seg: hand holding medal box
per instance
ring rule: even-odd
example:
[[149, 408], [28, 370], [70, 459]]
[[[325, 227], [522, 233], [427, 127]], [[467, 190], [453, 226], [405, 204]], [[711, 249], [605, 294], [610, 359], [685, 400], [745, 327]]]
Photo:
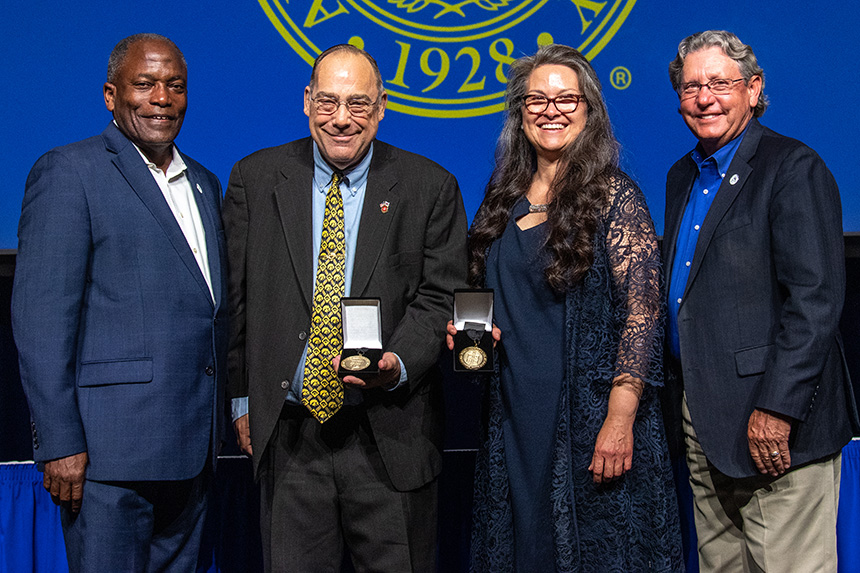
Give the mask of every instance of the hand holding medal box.
[[338, 376], [359, 376], [379, 373], [378, 363], [382, 355], [381, 304], [380, 298], [354, 298], [346, 297], [341, 299], [343, 338], [344, 345], [338, 370]]
[[493, 289], [457, 289], [454, 293], [454, 311], [453, 324], [457, 331], [454, 337], [454, 371], [459, 372], [484, 373], [494, 371], [493, 339], [492, 334], [493, 304]]

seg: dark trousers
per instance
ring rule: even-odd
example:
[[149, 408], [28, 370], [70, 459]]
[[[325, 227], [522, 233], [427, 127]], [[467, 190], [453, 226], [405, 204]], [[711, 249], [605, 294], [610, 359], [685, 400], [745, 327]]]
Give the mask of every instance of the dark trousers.
[[357, 571], [402, 572], [435, 571], [436, 517], [437, 480], [417, 490], [401, 492], [394, 489], [384, 467], [363, 406], [345, 406], [324, 425], [313, 419], [304, 407], [285, 405], [276, 430], [270, 442], [261, 476], [261, 524], [266, 572], [339, 572], [345, 547]]
[[193, 572], [196, 568], [206, 509], [206, 491], [210, 480], [208, 467], [195, 479], [178, 481], [113, 482], [85, 481], [81, 512], [75, 515], [63, 507], [61, 517], [70, 573], [126, 572]]

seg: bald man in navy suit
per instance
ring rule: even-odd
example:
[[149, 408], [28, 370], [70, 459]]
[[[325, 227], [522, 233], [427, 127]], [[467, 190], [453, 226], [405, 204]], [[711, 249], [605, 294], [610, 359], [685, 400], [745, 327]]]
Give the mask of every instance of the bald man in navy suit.
[[50, 151], [37, 161], [27, 180], [19, 229], [19, 244], [13, 294], [13, 330], [20, 357], [20, 370], [32, 417], [34, 457], [44, 468], [44, 486], [60, 506], [70, 571], [194, 571], [205, 513], [205, 492], [219, 445], [227, 336], [225, 249], [220, 217], [221, 189], [216, 177], [173, 145], [186, 111], [187, 70], [183, 55], [168, 38], [142, 33], [122, 40], [111, 53], [103, 98], [114, 119], [100, 135]]

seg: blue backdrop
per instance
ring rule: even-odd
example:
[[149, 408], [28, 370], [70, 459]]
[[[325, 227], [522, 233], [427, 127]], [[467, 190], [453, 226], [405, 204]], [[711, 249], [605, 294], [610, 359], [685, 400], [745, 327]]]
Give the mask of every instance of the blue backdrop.
[[232, 163], [254, 150], [307, 135], [307, 120], [301, 111], [301, 95], [310, 73], [309, 59], [331, 44], [350, 41], [365, 46], [378, 60], [392, 104], [380, 127], [380, 139], [431, 157], [454, 173], [460, 181], [470, 218], [478, 206], [490, 171], [495, 138], [499, 130], [503, 72], [510, 57], [533, 53], [539, 42], [555, 41], [580, 47], [591, 59], [600, 76], [623, 153], [624, 166], [645, 190], [659, 232], [663, 231], [664, 179], [668, 167], [695, 143], [677, 113], [677, 99], [667, 80], [667, 66], [683, 36], [708, 28], [729, 28], [754, 47], [766, 74], [766, 90], [773, 102], [763, 120], [769, 127], [803, 140], [817, 150], [833, 171], [843, 194], [845, 231], [860, 231], [860, 197], [855, 173], [860, 127], [853, 101], [860, 83], [852, 65], [860, 59], [860, 45], [855, 38], [860, 12], [848, 2], [813, 3], [800, 0], [749, 2], [733, 0], [679, 10], [677, 2], [638, 0], [324, 0], [178, 0], [159, 6], [98, 0], [41, 3], [6, 1], [0, 35], [4, 66], [1, 154], [6, 172], [0, 188], [0, 249], [17, 248], [16, 229], [26, 175], [36, 158], [50, 148], [99, 133], [111, 119], [101, 99], [108, 53], [120, 38], [147, 30], [170, 36], [184, 52], [189, 64], [189, 110], [178, 143], [181, 149], [213, 170], [226, 185]]

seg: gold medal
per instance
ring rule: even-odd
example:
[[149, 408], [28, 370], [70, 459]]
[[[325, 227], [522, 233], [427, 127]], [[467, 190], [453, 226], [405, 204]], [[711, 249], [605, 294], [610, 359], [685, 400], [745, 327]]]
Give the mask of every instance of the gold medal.
[[477, 370], [483, 367], [487, 362], [487, 354], [477, 345], [466, 347], [460, 352], [458, 356], [460, 362], [467, 370]]
[[367, 368], [371, 363], [370, 359], [361, 354], [349, 356], [343, 359], [340, 364], [344, 369], [352, 371], [358, 371]]

